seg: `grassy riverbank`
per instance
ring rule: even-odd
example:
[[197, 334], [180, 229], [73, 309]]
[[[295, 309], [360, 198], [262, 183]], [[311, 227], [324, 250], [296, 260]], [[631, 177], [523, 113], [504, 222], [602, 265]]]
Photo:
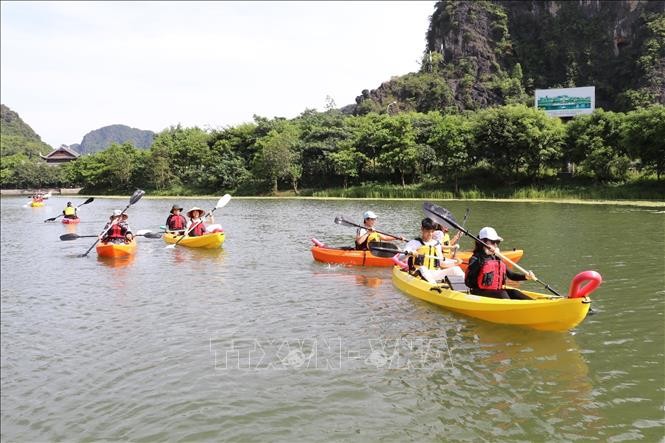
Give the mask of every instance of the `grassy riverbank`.
[[[405, 186], [371, 183], [345, 188], [329, 188], [325, 189], [307, 188], [299, 190], [298, 195], [292, 190], [282, 190], [275, 194], [263, 194], [252, 189], [245, 189], [210, 191], [179, 187], [157, 191], [147, 190], [146, 198], [168, 198], [191, 199], [214, 197], [229, 193], [235, 198], [291, 198], [314, 199], [394, 199], [439, 200], [502, 201], [521, 201], [628, 205], [648, 207], [665, 207], [665, 180], [643, 179], [621, 184], [597, 184], [578, 181], [542, 183], [537, 185], [532, 184], [524, 186], [515, 185], [511, 186], [504, 185], [498, 186], [491, 183], [460, 184], [456, 193], [453, 186], [430, 183], [409, 185]], [[79, 195], [86, 195], [127, 198], [115, 190], [109, 193], [83, 189]], [[2, 195], [10, 194], [9, 190], [3, 190]]]

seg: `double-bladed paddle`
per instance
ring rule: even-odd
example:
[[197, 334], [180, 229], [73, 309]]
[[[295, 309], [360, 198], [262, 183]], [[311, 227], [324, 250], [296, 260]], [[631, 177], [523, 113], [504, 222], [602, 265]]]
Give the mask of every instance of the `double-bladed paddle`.
[[[529, 272], [499, 252], [492, 246], [487, 244], [458, 224], [452, 217], [448, 210], [428, 202], [425, 202], [423, 207], [426, 213], [427, 213], [436, 221], [443, 224], [444, 223], [463, 232], [490, 250], [502, 260], [510, 264], [523, 273], [528, 274]], [[547, 289], [554, 294], [561, 297], [561, 294], [544, 282], [537, 278], [534, 280], [542, 284]]]
[[[354, 223], [346, 219], [342, 216], [338, 216], [334, 219], [334, 223], [350, 227], [355, 227], [365, 229], [368, 227]], [[372, 228], [373, 232], [374, 232], [385, 235], [390, 236], [396, 239], [403, 239], [403, 237], [392, 234], [386, 233]]]
[[[130, 198], [129, 203], [121, 212], [120, 216], [125, 213], [129, 207], [139, 201], [145, 193], [143, 190], [137, 189]], [[86, 257], [89, 253], [106, 233], [110, 230], [111, 226], [113, 226], [113, 223], [111, 223], [108, 228], [107, 228], [99, 235], [97, 239], [85, 253], [80, 255], [79, 257]]]
[[[75, 233], [67, 233], [69, 234], [64, 234], [60, 236], [60, 240], [64, 241], [68, 241], [75, 240], [81, 238], [88, 238], [99, 237], [96, 235], [79, 235]], [[142, 230], [133, 235], [136, 237], [141, 236], [153, 239], [158, 239], [162, 237], [162, 233], [154, 233], [148, 230]]]
[[185, 234], [180, 237], [176, 243], [168, 245], [164, 248], [168, 249], [172, 249], [176, 247], [184, 238], [188, 236], [191, 231], [202, 222], [202, 220], [208, 217], [214, 213], [216, 209], [221, 208], [227, 205], [232, 197], [228, 194], [223, 195], [218, 201], [216, 205], [212, 210], [201, 217], [201, 221], [195, 223], [189, 228]]
[[[77, 209], [84, 205], [88, 204], [94, 201], [94, 199], [95, 198], [91, 197], [84, 202], [75, 207], [77, 208]], [[52, 218], [45, 219], [44, 222], [49, 222], [54, 221], [58, 218], [64, 215], [65, 214], [61, 214], [57, 216]]]

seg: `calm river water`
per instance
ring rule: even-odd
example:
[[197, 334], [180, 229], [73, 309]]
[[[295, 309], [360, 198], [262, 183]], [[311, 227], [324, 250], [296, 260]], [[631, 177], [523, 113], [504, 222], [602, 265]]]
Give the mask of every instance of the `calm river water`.
[[[8, 197], [1, 199], [1, 441], [442, 441], [657, 441], [664, 438], [665, 351], [665, 209], [596, 205], [439, 201], [461, 220], [466, 208], [471, 208], [467, 226], [473, 232], [492, 224], [505, 239], [501, 247], [525, 249], [521, 264], [564, 293], [573, 275], [589, 268], [601, 273], [605, 281], [593, 295], [595, 313], [570, 333], [546, 333], [492, 324], [451, 313], [401, 293], [392, 286], [389, 269], [352, 268], [315, 263], [310, 252], [311, 236], [333, 245], [350, 245], [355, 230], [332, 223], [337, 214], [358, 222], [368, 208], [379, 214], [378, 229], [414, 238], [423, 214], [421, 201], [396, 201], [235, 199], [215, 213], [228, 234], [222, 250], [166, 249], [163, 240], [142, 238], [134, 260], [114, 263], [97, 259], [94, 249], [87, 258], [78, 258], [95, 240], [89, 237], [62, 243], [60, 234], [97, 235], [113, 208], [125, 208], [129, 199], [98, 198], [80, 209], [81, 224], [71, 227], [42, 221], [60, 213], [67, 199], [53, 196], [44, 208], [25, 207], [26, 198]], [[211, 209], [217, 199], [172, 200], [144, 198], [128, 210], [131, 228], [159, 230], [173, 202]], [[88, 197], [71, 198], [76, 205]], [[541, 288], [530, 281], [525, 287]]]

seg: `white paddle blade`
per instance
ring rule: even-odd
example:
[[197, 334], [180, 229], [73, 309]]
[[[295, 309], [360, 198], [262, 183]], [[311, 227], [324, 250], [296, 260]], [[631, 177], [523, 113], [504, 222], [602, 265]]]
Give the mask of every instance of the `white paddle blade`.
[[220, 198], [216, 205], [216, 208], [221, 208], [227, 205], [231, 199], [232, 198], [230, 194], [225, 194], [224, 196]]

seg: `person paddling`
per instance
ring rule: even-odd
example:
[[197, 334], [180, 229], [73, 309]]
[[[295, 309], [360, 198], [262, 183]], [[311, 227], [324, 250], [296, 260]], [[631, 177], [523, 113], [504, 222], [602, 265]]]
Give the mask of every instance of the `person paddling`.
[[109, 221], [104, 228], [104, 233], [100, 237], [101, 243], [130, 243], [133, 239], [133, 235], [127, 223], [123, 219], [121, 210], [116, 209], [110, 217]]
[[170, 214], [166, 220], [166, 227], [168, 231], [171, 231], [179, 235], [183, 235], [187, 226], [187, 219], [180, 212], [184, 209], [175, 203], [171, 209]]
[[355, 241], [356, 250], [369, 250], [368, 242], [377, 241], [393, 241], [397, 240], [406, 241], [405, 237], [396, 237], [376, 232], [374, 227], [378, 216], [372, 211], [366, 211], [363, 215], [363, 228], [358, 228], [356, 232]]
[[446, 276], [464, 276], [464, 272], [459, 266], [459, 261], [445, 258], [442, 251], [441, 243], [434, 238], [434, 234], [436, 226], [432, 219], [428, 218], [424, 218], [421, 222], [421, 236], [408, 242], [405, 246], [404, 251], [410, 253], [408, 257], [409, 271], [412, 274], [418, 276], [431, 283], [434, 284], [441, 280]]
[[64, 218], [71, 219], [76, 219], [78, 218], [77, 213], [77, 208], [73, 206], [71, 202], [67, 202], [66, 206], [62, 212], [63, 212]]
[[[206, 234], [206, 226], [202, 218], [205, 213], [203, 209], [196, 207], [194, 207], [187, 211], [187, 215], [190, 219], [187, 225], [187, 234], [190, 236], [200, 236]], [[207, 217], [210, 223], [214, 223], [214, 216], [211, 214]]]
[[534, 273], [530, 270], [526, 275], [509, 270], [505, 264], [495, 253], [500, 253], [499, 244], [503, 240], [492, 227], [484, 227], [479, 231], [478, 238], [492, 248], [487, 248], [481, 243], [477, 241], [466, 272], [465, 283], [471, 290], [472, 294], [494, 298], [505, 299], [532, 300], [531, 298], [516, 289], [507, 289], [505, 286], [507, 278], [514, 281], [536, 280]]

